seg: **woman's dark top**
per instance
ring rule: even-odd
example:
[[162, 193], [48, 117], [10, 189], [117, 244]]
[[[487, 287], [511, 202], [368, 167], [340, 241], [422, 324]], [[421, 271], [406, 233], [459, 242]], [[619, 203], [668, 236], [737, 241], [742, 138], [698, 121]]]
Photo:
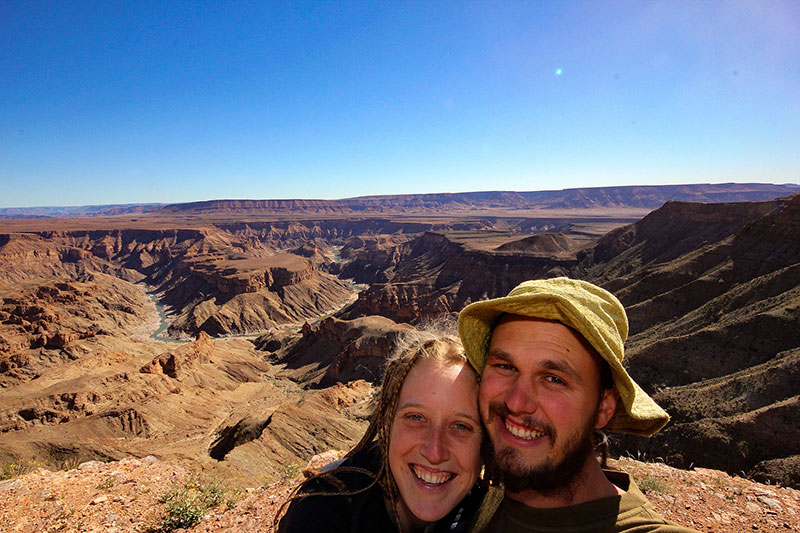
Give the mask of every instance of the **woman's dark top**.
[[[380, 485], [376, 483], [366, 491], [350, 496], [331, 495], [327, 496], [313, 494], [340, 491], [334, 484], [323, 479], [315, 479], [301, 489], [300, 494], [312, 494], [304, 498], [292, 501], [278, 526], [278, 533], [330, 532], [334, 533], [389, 532], [397, 531], [385, 503]], [[465, 532], [473, 515], [477, 510], [485, 491], [476, 485], [458, 505], [445, 517], [425, 528], [425, 532]], [[381, 459], [378, 444], [374, 444], [361, 450], [343, 462], [340, 467], [357, 467], [376, 473], [380, 470]], [[364, 473], [346, 472], [335, 472], [335, 478], [349, 490], [358, 489], [368, 486], [374, 479]]]

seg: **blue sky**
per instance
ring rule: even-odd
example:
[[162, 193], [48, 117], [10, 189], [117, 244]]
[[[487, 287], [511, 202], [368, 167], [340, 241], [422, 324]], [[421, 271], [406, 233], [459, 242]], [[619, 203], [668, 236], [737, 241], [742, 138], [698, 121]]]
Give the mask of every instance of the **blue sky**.
[[800, 3], [789, 1], [636, 1], [624, 2], [144, 2], [0, 2], [0, 207], [191, 201], [226, 198], [340, 198], [365, 195], [488, 190], [535, 190], [608, 185], [738, 182], [799, 183], [800, 172]]

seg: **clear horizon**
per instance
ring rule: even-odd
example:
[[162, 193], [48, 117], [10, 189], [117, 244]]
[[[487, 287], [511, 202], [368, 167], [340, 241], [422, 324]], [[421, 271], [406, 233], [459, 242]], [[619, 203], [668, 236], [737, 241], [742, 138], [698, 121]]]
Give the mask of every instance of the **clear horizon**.
[[191, 202], [219, 199], [336, 199], [377, 195], [443, 193], [498, 190], [529, 191], [611, 186], [728, 183], [798, 184], [800, 177], [800, 3], [743, 1], [731, 2], [531, 2], [221, 3], [111, 4], [93, 1], [72, 5], [7, 2], [0, 6], [4, 29], [0, 36], [0, 208]]

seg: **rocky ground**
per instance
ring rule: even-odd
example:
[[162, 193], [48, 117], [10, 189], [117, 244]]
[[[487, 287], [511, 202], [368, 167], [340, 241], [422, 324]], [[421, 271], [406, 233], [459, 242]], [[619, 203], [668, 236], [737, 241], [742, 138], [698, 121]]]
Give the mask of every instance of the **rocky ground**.
[[[25, 474], [0, 482], [0, 533], [22, 532], [153, 532], [161, 530], [171, 516], [174, 526], [195, 512], [203, 519], [185, 531], [197, 532], [240, 531], [269, 532], [276, 512], [289, 493], [293, 484], [291, 477], [296, 471], [289, 470], [282, 480], [265, 479], [264, 486], [252, 488], [233, 488], [235, 481], [200, 479], [181, 467], [150, 457], [139, 459], [129, 458], [110, 463], [88, 462], [66, 471], [52, 471], [36, 468]], [[749, 531], [776, 532], [800, 530], [800, 490], [756, 483], [718, 471], [697, 468], [691, 471], [678, 470], [659, 463], [645, 463], [623, 457], [611, 465], [631, 472], [657, 509], [669, 519], [702, 532], [732, 532]]]

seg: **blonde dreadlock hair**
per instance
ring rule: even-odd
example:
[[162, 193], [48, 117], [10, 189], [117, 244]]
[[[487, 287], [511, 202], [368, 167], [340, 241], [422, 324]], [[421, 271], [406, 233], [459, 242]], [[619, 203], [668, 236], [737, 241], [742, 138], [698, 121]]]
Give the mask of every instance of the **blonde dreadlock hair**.
[[[340, 467], [314, 475], [297, 488], [284, 505], [294, 500], [310, 496], [325, 496], [329, 495], [348, 496], [359, 494], [373, 487], [376, 483], [380, 484], [386, 499], [390, 502], [394, 520], [398, 530], [402, 532], [402, 528], [398, 510], [400, 498], [399, 490], [389, 465], [389, 448], [391, 431], [401, 390], [406, 378], [418, 361], [427, 360], [439, 361], [446, 365], [464, 364], [471, 369], [459, 337], [451, 333], [452, 329], [444, 320], [439, 322], [425, 325], [422, 329], [412, 329], [402, 335], [398, 340], [395, 348], [388, 360], [381, 387], [369, 425], [362, 438], [344, 457], [350, 457], [365, 448], [377, 439], [381, 454], [381, 466], [377, 474], [356, 467]], [[374, 479], [367, 486], [354, 490], [347, 490], [335, 476], [336, 472], [360, 472]], [[330, 492], [301, 493], [302, 488], [311, 480], [322, 478], [340, 490]], [[283, 506], [276, 516], [276, 522], [282, 511]]]

